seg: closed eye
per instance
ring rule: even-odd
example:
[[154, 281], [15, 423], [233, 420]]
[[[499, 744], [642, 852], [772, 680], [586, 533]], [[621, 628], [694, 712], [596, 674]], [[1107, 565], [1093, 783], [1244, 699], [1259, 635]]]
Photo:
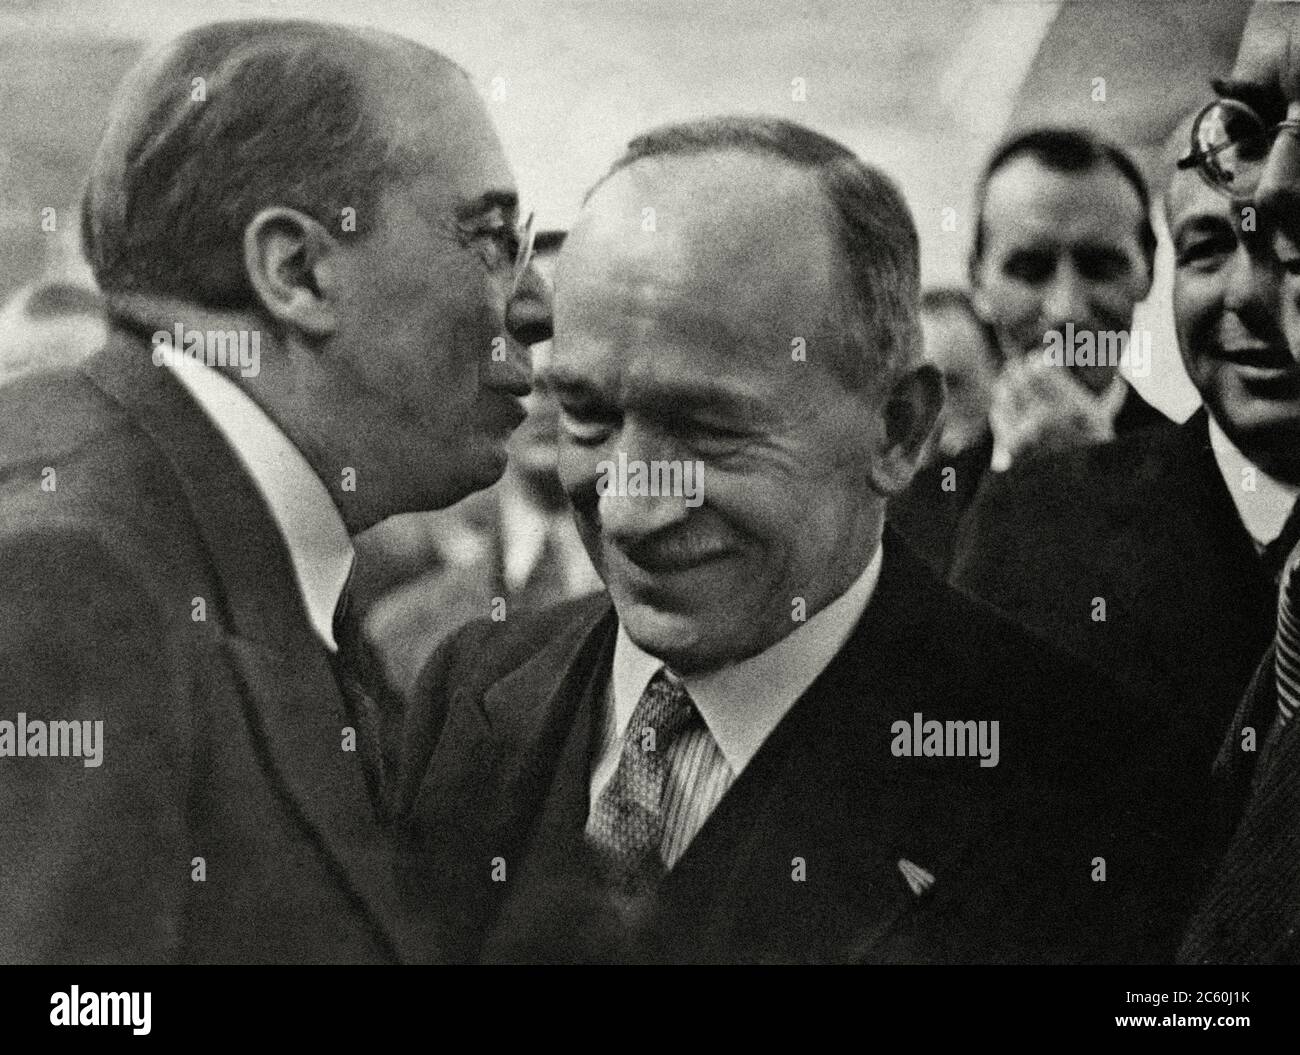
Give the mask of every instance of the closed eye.
[[1236, 248], [1236, 238], [1229, 232], [1222, 232], [1217, 234], [1199, 238], [1190, 241], [1178, 247], [1175, 259], [1177, 267], [1196, 267], [1207, 268], [1215, 262], [1233, 253]]
[[593, 445], [603, 442], [618, 424], [616, 418], [612, 415], [584, 408], [561, 407], [560, 412], [561, 426], [572, 440], [581, 445]]

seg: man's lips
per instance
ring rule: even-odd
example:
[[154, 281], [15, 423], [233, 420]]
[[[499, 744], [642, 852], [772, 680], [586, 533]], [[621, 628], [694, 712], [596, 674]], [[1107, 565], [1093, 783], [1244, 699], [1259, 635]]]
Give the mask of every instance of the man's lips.
[[646, 573], [657, 575], [665, 575], [690, 571], [723, 559], [732, 554], [732, 549], [723, 546], [691, 547], [672, 545], [651, 544], [626, 547], [615, 545], [611, 547], [628, 562]]
[[1297, 370], [1297, 364], [1285, 345], [1257, 344], [1235, 344], [1219, 346], [1215, 354], [1219, 360], [1243, 367], [1272, 372]]

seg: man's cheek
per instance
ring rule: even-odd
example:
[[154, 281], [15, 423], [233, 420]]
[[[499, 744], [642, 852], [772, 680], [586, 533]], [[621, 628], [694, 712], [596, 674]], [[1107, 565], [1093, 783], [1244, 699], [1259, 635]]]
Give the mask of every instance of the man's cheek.
[[1300, 276], [1287, 275], [1283, 281], [1281, 313], [1281, 324], [1292, 358], [1300, 363]]

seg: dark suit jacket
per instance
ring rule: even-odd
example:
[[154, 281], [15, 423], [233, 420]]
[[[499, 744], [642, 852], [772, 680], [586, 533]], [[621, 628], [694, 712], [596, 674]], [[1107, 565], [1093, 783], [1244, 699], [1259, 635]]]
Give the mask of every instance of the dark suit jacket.
[[[953, 563], [954, 549], [962, 521], [988, 472], [993, 449], [993, 438], [988, 434], [981, 442], [951, 457], [944, 457], [920, 470], [906, 491], [890, 502], [888, 519], [920, 556], [940, 575], [947, 575]], [[1114, 423], [1116, 437], [1153, 429], [1174, 429], [1174, 424], [1130, 387]]]
[[[617, 620], [602, 596], [501, 623], [473, 623], [447, 642], [429, 662], [410, 712], [398, 840], [398, 886], [421, 922], [431, 959], [651, 959], [721, 961], [1120, 961], [1170, 957], [1183, 909], [1160, 903], [1170, 847], [1158, 797], [1160, 741], [1147, 718], [1093, 673], [937, 581], [895, 536], [887, 536], [882, 577], [872, 602], [847, 644], [761, 747], [662, 884], [654, 906], [614, 909], [647, 925], [620, 947], [611, 909], [586, 870], [581, 835], [588, 812], [592, 756], [611, 664]], [[1000, 721], [1000, 764], [982, 769], [975, 759], [894, 757], [892, 724], [920, 712], [927, 719]], [[909, 861], [935, 876], [929, 891], [913, 894], [900, 867]], [[1106, 860], [1106, 882], [1091, 881], [1096, 857]], [[794, 881], [798, 858], [807, 880]]]
[[[361, 727], [347, 714], [323, 648], [309, 628], [283, 543], [259, 495], [220, 436], [166, 370], [152, 366], [147, 342], [118, 332], [82, 369], [38, 374], [0, 390], [0, 717], [104, 721], [103, 765], [88, 769], [76, 758], [0, 758], [0, 961], [109, 962], [388, 961], [400, 954], [384, 835], [367, 792], [362, 750], [342, 751], [344, 726]], [[55, 489], [41, 490], [46, 466], [54, 470]]]
[[[545, 550], [525, 582], [516, 589], [507, 584], [500, 485], [475, 494], [451, 509], [390, 519], [357, 537], [357, 570], [351, 585], [364, 622], [364, 634], [384, 681], [408, 695], [435, 645], [467, 622], [490, 615], [502, 600], [508, 617], [559, 602], [565, 595], [566, 585], [560, 561]], [[471, 546], [476, 553], [472, 560], [455, 562], [446, 559], [446, 550]], [[600, 586], [592, 571], [593, 588]]]
[[[1276, 590], [1239, 517], [1209, 449], [1206, 413], [1203, 409], [1177, 429], [1141, 435], [1083, 451], [1037, 460], [988, 479], [967, 517], [957, 549], [952, 582], [1105, 671], [1142, 698], [1144, 705], [1166, 714], [1186, 760], [1179, 791], [1189, 812], [1204, 814], [1209, 790], [1209, 771], [1241, 695], [1274, 630]], [[1094, 621], [1094, 598], [1105, 599], [1105, 621]]]
[[[1207, 874], [1214, 879], [1205, 904], [1190, 926], [1187, 940], [1179, 954], [1179, 962], [1220, 962], [1225, 953], [1231, 962], [1300, 963], [1300, 913], [1297, 909], [1295, 874], [1299, 848], [1293, 839], [1280, 858], [1268, 858], [1260, 840], [1281, 833], [1274, 846], [1295, 830], [1295, 807], [1300, 770], [1296, 763], [1295, 725], [1278, 726], [1277, 645], [1275, 640], [1264, 654], [1238, 708], [1215, 763], [1210, 836], [1205, 857]], [[1226, 944], [1219, 940], [1218, 928], [1222, 925], [1229, 936], [1252, 914], [1271, 922], [1262, 929], [1263, 942], [1242, 958], [1241, 938], [1229, 937]], [[1257, 884], [1251, 901], [1239, 897], [1244, 884]], [[1235, 836], [1244, 840], [1238, 853], [1227, 855]], [[1254, 732], [1250, 739], [1243, 735], [1248, 729]]]

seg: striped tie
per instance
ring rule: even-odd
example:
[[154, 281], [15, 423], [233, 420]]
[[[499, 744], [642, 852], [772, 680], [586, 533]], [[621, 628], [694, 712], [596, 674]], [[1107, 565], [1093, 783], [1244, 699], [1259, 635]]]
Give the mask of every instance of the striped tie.
[[1277, 716], [1259, 751], [1250, 799], [1201, 906], [1190, 926], [1177, 960], [1186, 963], [1271, 963], [1295, 957], [1300, 929], [1300, 738], [1289, 724], [1300, 702], [1300, 547], [1285, 563], [1275, 642]]
[[1283, 574], [1283, 582], [1279, 597], [1276, 645], [1276, 669], [1279, 722], [1284, 725], [1292, 719], [1300, 705], [1300, 576], [1296, 550], [1288, 561]]
[[616, 880], [626, 887], [657, 879], [665, 870], [661, 852], [665, 829], [664, 794], [668, 776], [668, 752], [674, 740], [698, 717], [695, 705], [678, 677], [662, 667], [648, 683], [629, 720], [617, 769], [593, 806], [587, 827], [588, 838], [607, 861]]

